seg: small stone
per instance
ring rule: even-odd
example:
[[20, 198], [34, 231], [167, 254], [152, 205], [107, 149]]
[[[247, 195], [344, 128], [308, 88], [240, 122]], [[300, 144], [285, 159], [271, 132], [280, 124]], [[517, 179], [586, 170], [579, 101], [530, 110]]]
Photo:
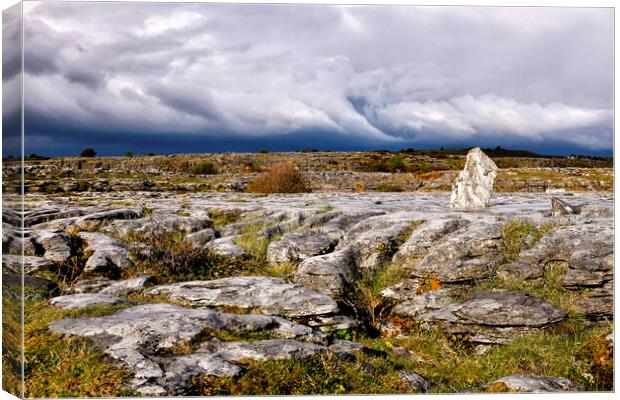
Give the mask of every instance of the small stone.
[[[227, 361], [238, 361], [248, 359], [259, 361], [288, 359], [293, 358], [304, 358], [327, 350], [324, 346], [298, 341], [291, 339], [273, 339], [251, 342], [222, 342], [218, 341], [215, 352], [218, 356]], [[212, 348], [212, 344], [209, 342], [204, 344]]]
[[581, 211], [581, 206], [575, 206], [571, 205], [564, 201], [556, 197], [552, 197], [551, 200], [552, 216], [559, 216], [573, 214], [579, 214]]
[[100, 228], [105, 222], [123, 219], [132, 219], [139, 218], [141, 214], [140, 210], [136, 208], [121, 208], [119, 209], [107, 210], [80, 217], [75, 221], [75, 226], [81, 230], [95, 230]]
[[566, 317], [567, 313], [554, 307], [542, 299], [531, 296], [523, 292], [498, 290], [477, 293], [469, 300], [461, 305], [454, 313], [465, 323], [470, 323], [493, 326], [519, 326], [538, 327], [561, 321]]
[[69, 237], [65, 232], [59, 231], [40, 231], [35, 234], [33, 238], [36, 244], [44, 248], [45, 251], [44, 256], [48, 260], [61, 263], [66, 261], [71, 255], [71, 250], [69, 246]]
[[614, 336], [613, 332], [611, 333], [609, 333], [605, 338], [609, 343], [609, 344], [612, 348], [614, 344]]
[[525, 280], [541, 278], [543, 275], [543, 267], [539, 265], [535, 264], [527, 264], [515, 262], [513, 263], [503, 264], [497, 268], [497, 276], [504, 280]]
[[234, 237], [222, 237], [224, 238], [215, 239], [208, 243], [208, 248], [216, 254], [223, 257], [232, 258], [244, 258], [250, 256], [244, 249], [237, 245], [234, 241]]
[[447, 288], [443, 288], [434, 290], [421, 294], [412, 296], [411, 298], [395, 306], [394, 311], [397, 315], [406, 316], [412, 318], [417, 318], [430, 311], [441, 309], [453, 304], [457, 301], [457, 294], [455, 290]]
[[340, 355], [347, 354], [362, 350], [364, 346], [358, 343], [347, 340], [335, 339], [329, 347], [330, 351]]
[[184, 237], [183, 241], [190, 244], [195, 247], [202, 248], [210, 242], [217, 238], [217, 232], [211, 228], [207, 228], [193, 233], [188, 235]]
[[474, 348], [474, 352], [478, 355], [483, 355], [493, 348], [493, 346], [491, 345], [479, 344]]
[[99, 292], [109, 286], [116, 282], [115, 281], [105, 277], [98, 277], [91, 279], [81, 279], [76, 282], [73, 288], [73, 293], [86, 293]]
[[402, 380], [410, 384], [413, 390], [418, 393], [426, 393], [431, 388], [431, 384], [428, 380], [413, 372], [402, 371], [398, 374]]

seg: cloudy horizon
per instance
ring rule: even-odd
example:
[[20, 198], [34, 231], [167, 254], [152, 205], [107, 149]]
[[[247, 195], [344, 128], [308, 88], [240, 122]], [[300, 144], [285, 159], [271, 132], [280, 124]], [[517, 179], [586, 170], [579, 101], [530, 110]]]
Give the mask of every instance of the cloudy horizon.
[[234, 150], [292, 150], [306, 147], [338, 150], [489, 146], [527, 149], [549, 154], [611, 154], [613, 150], [613, 8], [540, 8], [201, 4], [129, 3], [30, 3], [24, 7], [25, 57], [26, 152], [50, 155], [73, 155], [84, 147], [95, 147], [99, 154], [199, 152]]

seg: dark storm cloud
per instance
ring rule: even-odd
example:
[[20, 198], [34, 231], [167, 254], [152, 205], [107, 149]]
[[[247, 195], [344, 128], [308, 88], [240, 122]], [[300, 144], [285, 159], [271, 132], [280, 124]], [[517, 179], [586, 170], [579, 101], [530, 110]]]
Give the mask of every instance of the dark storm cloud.
[[21, 77], [22, 79], [21, 68], [22, 61], [21, 54], [21, 6], [18, 4], [3, 11], [2, 18], [3, 27], [2, 34], [3, 45], [2, 48], [2, 60], [3, 64], [2, 77], [2, 143], [3, 157], [9, 155], [18, 156], [21, 152], [20, 148], [21, 142], [21, 108], [22, 96]]
[[[523, 147], [545, 147], [545, 143], [588, 151], [610, 151], [612, 146], [613, 16], [612, 9], [335, 6], [126, 3], [30, 3], [26, 9], [26, 101], [29, 118], [56, 124], [56, 141], [79, 127], [83, 132], [99, 132], [112, 140], [124, 141], [147, 137], [162, 144], [161, 136], [206, 143], [224, 143], [229, 139], [259, 143], [282, 143], [283, 138], [302, 147], [309, 134], [329, 133], [350, 148], [382, 143], [387, 146], [505, 144]], [[36, 135], [46, 137], [44, 125]]]
[[4, 11], [2, 15], [2, 38], [3, 42], [2, 63], [3, 70], [2, 75], [3, 81], [8, 81], [20, 73], [21, 69], [21, 28], [21, 21], [19, 8], [15, 6]]

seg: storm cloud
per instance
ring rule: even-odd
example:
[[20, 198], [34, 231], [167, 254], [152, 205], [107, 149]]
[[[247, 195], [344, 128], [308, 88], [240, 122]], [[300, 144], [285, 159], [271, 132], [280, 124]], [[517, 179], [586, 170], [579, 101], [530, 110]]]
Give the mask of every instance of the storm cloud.
[[426, 7], [122, 3], [49, 3], [26, 3], [24, 17], [26, 130], [32, 137], [32, 152], [62, 154], [88, 142], [108, 142], [111, 155], [143, 142], [154, 146], [150, 151], [204, 150], [246, 147], [254, 150], [276, 143], [286, 143], [292, 147], [345, 148], [483, 145], [507, 145], [553, 152], [553, 148], [598, 153], [611, 153], [613, 137], [613, 9], [541, 8]]

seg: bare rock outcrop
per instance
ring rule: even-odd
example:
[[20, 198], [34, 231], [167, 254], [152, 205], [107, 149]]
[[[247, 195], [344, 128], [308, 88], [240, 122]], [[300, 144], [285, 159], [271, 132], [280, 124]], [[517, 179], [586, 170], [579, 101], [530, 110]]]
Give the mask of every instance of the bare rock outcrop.
[[297, 268], [294, 275], [294, 280], [308, 288], [333, 297], [338, 297], [343, 294], [343, 289], [353, 282], [357, 274], [353, 254], [350, 248], [345, 249], [326, 254], [308, 258], [301, 262]]
[[115, 275], [127, 268], [131, 264], [131, 260], [128, 248], [125, 244], [106, 235], [95, 232], [81, 232], [79, 235], [86, 243], [85, 251], [93, 253], [85, 263], [84, 272], [88, 274], [96, 274]]
[[465, 336], [469, 342], [490, 344], [495, 343], [506, 343], [515, 338], [529, 334], [566, 319], [567, 312], [556, 308], [544, 300], [523, 292], [500, 290], [477, 292], [467, 301], [461, 303], [455, 292], [449, 289], [440, 289], [421, 294], [396, 306], [393, 311], [398, 315], [410, 317], [431, 325], [438, 324], [446, 333]]
[[338, 241], [330, 237], [327, 234], [316, 229], [296, 232], [291, 232], [284, 234], [281, 240], [271, 242], [267, 249], [267, 258], [270, 263], [279, 263], [287, 261], [292, 261], [303, 260], [318, 255], [329, 253], [336, 245]]

